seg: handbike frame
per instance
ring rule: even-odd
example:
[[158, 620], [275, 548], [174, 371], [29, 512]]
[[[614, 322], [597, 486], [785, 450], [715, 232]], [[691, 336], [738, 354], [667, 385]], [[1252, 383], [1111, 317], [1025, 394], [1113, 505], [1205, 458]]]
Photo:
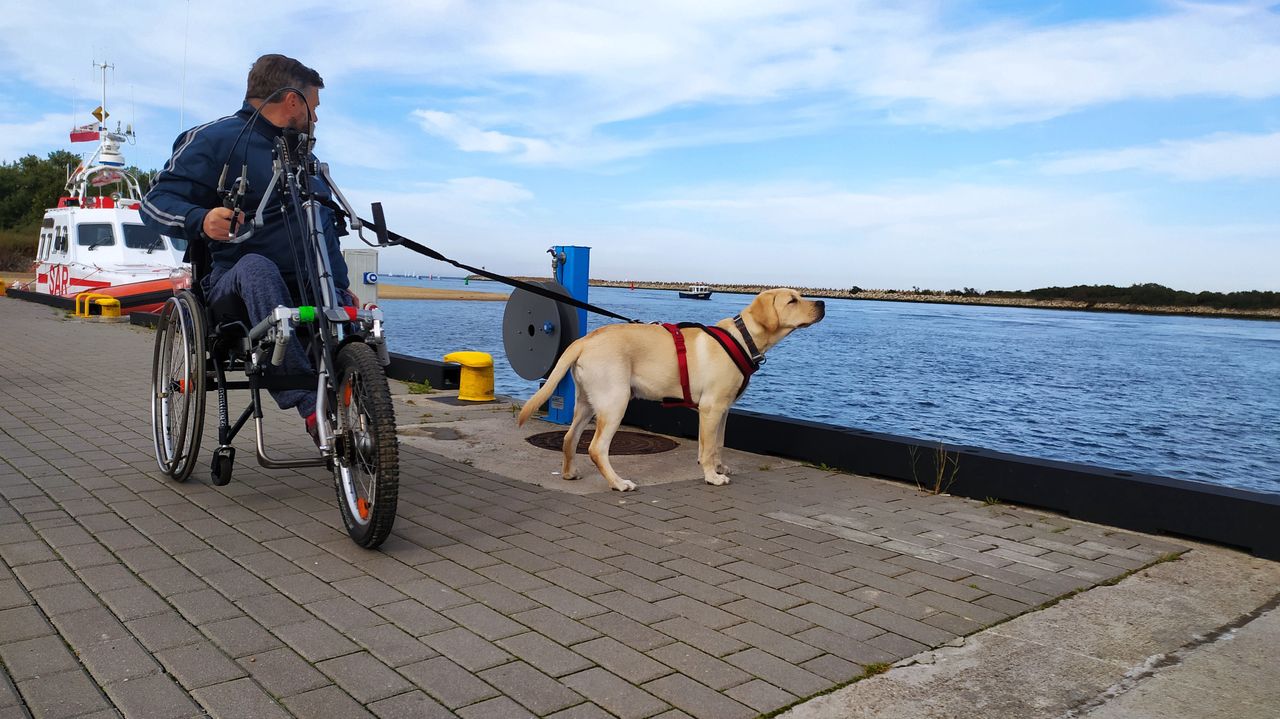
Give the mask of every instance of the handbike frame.
[[[298, 283], [302, 308], [277, 307], [273, 313], [249, 330], [238, 353], [248, 358], [243, 365], [246, 381], [228, 381], [224, 365], [216, 361], [211, 363], [217, 376], [219, 443], [214, 456], [234, 457], [233, 439], [251, 416], [255, 419], [256, 451], [259, 465], [269, 468], [291, 468], [323, 466], [333, 461], [336, 430], [330, 419], [329, 404], [333, 397], [332, 383], [337, 371], [336, 350], [351, 341], [363, 341], [372, 346], [384, 366], [388, 363], [381, 310], [346, 308], [339, 302], [319, 212], [322, 205], [310, 183], [312, 174], [321, 174], [334, 194], [339, 194], [323, 164], [318, 167], [309, 158], [307, 137], [289, 133], [277, 139], [273, 161], [273, 175], [250, 226], [232, 241], [242, 241], [250, 236], [254, 228], [260, 228], [274, 192], [279, 186], [285, 218], [291, 206], [303, 221], [302, 261], [298, 270], [310, 280]], [[264, 435], [261, 390], [305, 389], [315, 387], [320, 456], [316, 458], [282, 458], [269, 455]], [[310, 350], [315, 373], [314, 384], [301, 375], [284, 376], [267, 374], [268, 365], [281, 365], [286, 347], [295, 334], [292, 326], [310, 317], [314, 330]], [[229, 422], [227, 389], [249, 388], [252, 400], [233, 425]], [[347, 324], [355, 322], [365, 330], [361, 335], [348, 333]], [[300, 148], [290, 147], [289, 140], [297, 137]], [[314, 313], [305, 312], [303, 307], [314, 307]]]

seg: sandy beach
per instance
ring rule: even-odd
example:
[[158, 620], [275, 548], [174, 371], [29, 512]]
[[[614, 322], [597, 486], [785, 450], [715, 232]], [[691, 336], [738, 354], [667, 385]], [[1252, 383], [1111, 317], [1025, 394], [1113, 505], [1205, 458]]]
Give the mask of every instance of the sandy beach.
[[10, 272], [0, 271], [0, 281], [4, 281], [6, 285], [12, 285], [16, 282], [25, 282], [34, 280], [35, 276], [33, 273], [25, 272]]
[[508, 293], [420, 287], [378, 284], [378, 301], [403, 299], [416, 300], [459, 300], [482, 301], [505, 301], [508, 297]]

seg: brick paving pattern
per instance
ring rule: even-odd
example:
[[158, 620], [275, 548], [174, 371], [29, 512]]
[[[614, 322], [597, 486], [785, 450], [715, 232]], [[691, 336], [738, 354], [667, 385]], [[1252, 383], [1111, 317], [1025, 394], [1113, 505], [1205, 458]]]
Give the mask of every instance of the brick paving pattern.
[[[379, 553], [357, 549], [342, 530], [330, 477], [324, 470], [263, 470], [252, 460], [251, 432], [244, 432], [233, 482], [219, 489], [205, 483], [212, 425], [194, 478], [181, 486], [159, 477], [152, 456], [148, 396], [151, 332], [130, 326], [80, 323], [48, 308], [0, 297], [0, 717], [500, 717], [753, 717], [851, 681], [869, 664], [894, 661], [1133, 570], [1181, 546], [1017, 508], [921, 494], [910, 486], [800, 467], [742, 472], [725, 488], [690, 482], [644, 487], [636, 494], [569, 495], [491, 474], [403, 445], [400, 503], [395, 532]], [[295, 417], [278, 412], [267, 430], [280, 453], [306, 453], [308, 441]]]

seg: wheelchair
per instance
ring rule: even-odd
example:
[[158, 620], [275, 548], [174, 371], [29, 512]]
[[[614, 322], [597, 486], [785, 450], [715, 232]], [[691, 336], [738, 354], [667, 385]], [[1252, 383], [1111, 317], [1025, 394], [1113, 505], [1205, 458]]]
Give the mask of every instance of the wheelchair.
[[[188, 249], [192, 269], [191, 286], [167, 300], [159, 314], [153, 357], [151, 407], [156, 460], [162, 473], [176, 482], [187, 482], [195, 468], [204, 430], [207, 393], [217, 393], [217, 445], [211, 453], [210, 475], [213, 485], [224, 486], [231, 480], [237, 449], [230, 444], [251, 416], [255, 421], [257, 462], [267, 468], [328, 467], [332, 472], [341, 517], [351, 539], [363, 548], [376, 548], [388, 537], [395, 519], [398, 494], [399, 460], [394, 411], [385, 370], [388, 359], [380, 309], [341, 306], [332, 279], [318, 210], [322, 197], [309, 178], [318, 173], [340, 197], [323, 164], [309, 163], [305, 135], [299, 147], [290, 136], [276, 142], [275, 175], [256, 216], [261, 218], [275, 186], [280, 185], [280, 203], [292, 203], [303, 237], [289, 236], [300, 262], [294, 307], [277, 307], [273, 313], [251, 328], [238, 297], [228, 297], [210, 307], [202, 283], [212, 267], [207, 245], [193, 241]], [[268, 450], [263, 424], [263, 390], [316, 389], [319, 456], [297, 457], [273, 456]], [[311, 373], [290, 375], [271, 370], [282, 362], [288, 342], [301, 341], [314, 369]], [[228, 391], [249, 389], [249, 403], [233, 423], [228, 412]]]

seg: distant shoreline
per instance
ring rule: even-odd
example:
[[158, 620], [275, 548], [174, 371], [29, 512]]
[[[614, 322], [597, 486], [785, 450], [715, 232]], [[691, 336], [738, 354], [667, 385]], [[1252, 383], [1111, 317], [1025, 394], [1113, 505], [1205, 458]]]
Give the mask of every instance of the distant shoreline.
[[472, 290], [418, 287], [379, 283], [377, 292], [379, 301], [386, 300], [455, 300], [478, 301], [507, 301], [508, 293], [491, 292]]
[[[1020, 307], [1025, 308], [1128, 313], [1137, 314], [1174, 315], [1266, 320], [1280, 320], [1280, 309], [1242, 310], [1187, 306], [1153, 306], [1110, 303], [1096, 303], [1068, 300], [1038, 300], [1034, 299], [916, 293], [900, 291], [864, 290], [857, 293], [837, 289], [788, 286], [801, 292], [806, 296], [822, 298], [939, 304], [951, 304]], [[592, 279], [589, 286], [628, 288], [671, 291], [687, 290], [691, 283], [669, 282], [636, 282]], [[753, 295], [780, 285], [724, 285], [708, 284], [714, 293]], [[519, 277], [527, 281], [547, 281], [546, 277]], [[477, 281], [489, 281], [485, 277], [471, 277]]]

